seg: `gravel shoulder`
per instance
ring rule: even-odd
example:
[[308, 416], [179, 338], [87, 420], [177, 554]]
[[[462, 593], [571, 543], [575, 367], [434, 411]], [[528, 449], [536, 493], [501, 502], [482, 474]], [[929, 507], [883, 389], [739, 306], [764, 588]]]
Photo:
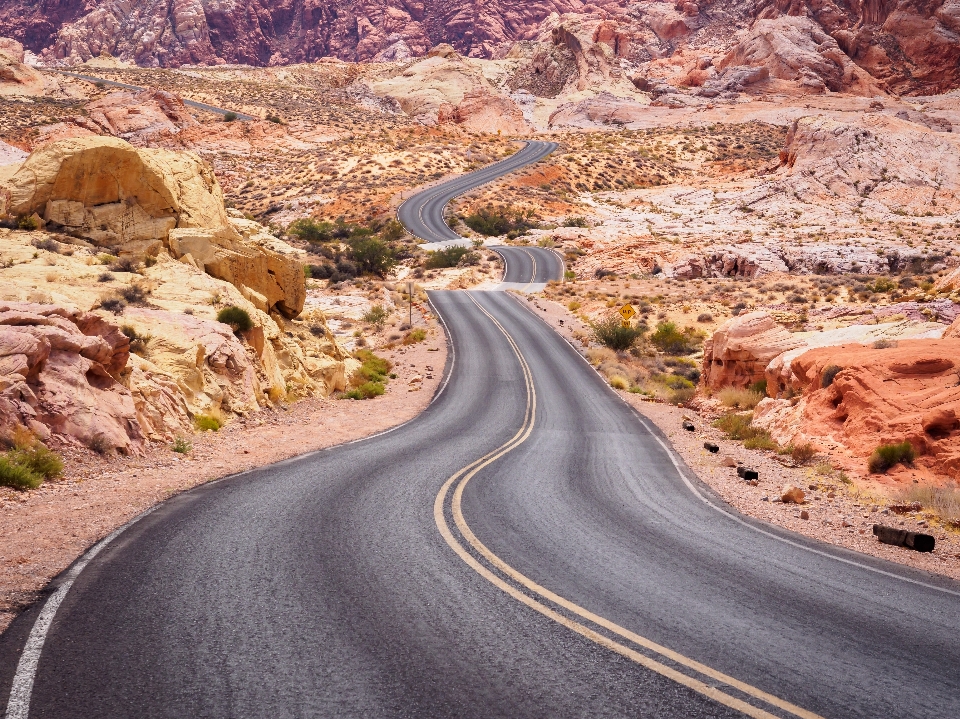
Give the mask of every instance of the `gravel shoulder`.
[[[661, 429], [690, 468], [725, 501], [742, 513], [824, 542], [919, 569], [960, 580], [960, 533], [940, 526], [924, 513], [893, 514], [888, 508], [890, 500], [872, 486], [856, 482], [849, 484], [840, 481], [838, 472], [820, 476], [814, 466], [793, 467], [782, 464], [773, 453], [747, 449], [739, 442], [727, 439], [724, 433], [712, 427], [710, 421], [693, 410], [653, 401], [625, 391], [618, 391], [622, 398]], [[527, 300], [529, 308], [582, 351], [579, 338], [589, 334], [589, 327], [560, 304], [531, 295]], [[872, 533], [874, 523], [935, 535], [937, 542], [933, 553], [921, 553], [880, 543]], [[804, 504], [780, 503], [779, 498], [785, 485], [795, 485], [806, 493]], [[735, 466], [738, 462], [759, 472], [759, 483], [754, 487], [738, 477]], [[710, 454], [702, 445], [708, 441], [720, 445], [720, 453]], [[684, 418], [693, 422], [696, 431], [690, 432], [681, 429]], [[807, 512], [809, 519], [800, 518], [803, 511]]]
[[381, 432], [415, 418], [429, 404], [441, 380], [447, 354], [446, 339], [440, 324], [431, 318], [425, 342], [375, 351], [392, 362], [397, 378], [390, 381], [384, 396], [362, 401], [313, 398], [267, 409], [233, 421], [217, 432], [202, 433], [190, 438], [194, 446], [190, 454], [178, 455], [165, 445], [152, 445], [142, 457], [104, 457], [70, 446], [55, 447], [65, 459], [65, 477], [28, 493], [0, 488], [0, 632], [6, 628], [19, 612], [36, 600], [45, 586], [95, 542], [146, 509], [174, 495], [212, 480]]

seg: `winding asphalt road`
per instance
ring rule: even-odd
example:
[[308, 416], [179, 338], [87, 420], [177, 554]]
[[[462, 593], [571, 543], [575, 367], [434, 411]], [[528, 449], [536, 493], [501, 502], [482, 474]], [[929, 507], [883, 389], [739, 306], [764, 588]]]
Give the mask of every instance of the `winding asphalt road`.
[[166, 501], [53, 583], [51, 601], [23, 614], [0, 639], [0, 689], [13, 688], [6, 719], [30, 717], [477, 717], [897, 717], [960, 717], [960, 652], [956, 639], [960, 600], [958, 583], [818, 543], [742, 516], [724, 505], [686, 469], [656, 430], [619, 398], [565, 341], [527, 309], [527, 302], [504, 292], [433, 292], [430, 300], [448, 328], [451, 350], [441, 391], [424, 413], [394, 431], [221, 480]]
[[[45, 68], [48, 71], [53, 72], [83, 80], [93, 83], [106, 85], [134, 91], [141, 91], [145, 89], [144, 87], [105, 79], [89, 75], [60, 70]], [[236, 111], [186, 99], [183, 100], [184, 105], [194, 108], [217, 114], [224, 115], [231, 113], [235, 114], [237, 120], [244, 121], [251, 121], [257, 119], [250, 115]]]
[[451, 229], [444, 220], [444, 209], [451, 199], [542, 159], [552, 153], [558, 147], [556, 142], [528, 141], [523, 149], [503, 160], [418, 193], [402, 203], [398, 210], [398, 219], [414, 236], [429, 243], [440, 242], [464, 242], [463, 238]]

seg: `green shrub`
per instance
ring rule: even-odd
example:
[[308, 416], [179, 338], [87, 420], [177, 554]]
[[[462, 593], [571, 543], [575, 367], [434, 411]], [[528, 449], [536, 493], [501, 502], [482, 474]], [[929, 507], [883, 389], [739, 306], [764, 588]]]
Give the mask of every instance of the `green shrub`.
[[16, 449], [7, 454], [7, 460], [26, 468], [35, 474], [45, 479], [52, 479], [62, 475], [64, 464], [60, 456], [39, 442], [35, 442], [31, 447]]
[[750, 449], [776, 450], [778, 446], [772, 439], [767, 431], [752, 426], [752, 417], [747, 414], [732, 413], [722, 416], [713, 422], [713, 426], [725, 432], [730, 439], [744, 441], [745, 448]]
[[514, 238], [529, 229], [535, 228], [536, 224], [531, 219], [532, 211], [524, 213], [509, 206], [500, 206], [496, 207], [489, 205], [464, 218], [465, 224], [477, 233], [487, 236], [499, 236], [515, 232]]
[[568, 217], [562, 224], [563, 227], [573, 227], [584, 228], [588, 227], [587, 220], [583, 217]]
[[31, 470], [30, 468], [20, 464], [6, 456], [0, 456], [0, 486], [5, 486], [21, 490], [38, 488], [43, 480], [41, 475]]
[[232, 122], [238, 119], [238, 116], [236, 112], [228, 111], [223, 116], [223, 122]]
[[384, 394], [385, 388], [383, 382], [368, 381], [349, 391], [343, 395], [344, 398], [357, 400], [370, 399]]
[[767, 397], [767, 383], [766, 378], [753, 383], [749, 387], [749, 391], [755, 392], [759, 394], [763, 397]]
[[684, 389], [694, 389], [695, 387], [694, 383], [688, 379], [678, 375], [673, 374], [669, 375], [663, 375], [660, 380], [668, 387], [675, 390]]
[[354, 352], [354, 357], [361, 362], [361, 366], [356, 372], [353, 379], [355, 386], [367, 381], [384, 382], [390, 371], [391, 367], [391, 363], [384, 358], [378, 356], [368, 349], [361, 349]]
[[581, 303], [577, 301], [573, 300], [568, 303], [567, 308], [570, 312], [575, 312], [581, 308]]
[[599, 343], [615, 351], [621, 352], [629, 349], [643, 336], [647, 329], [645, 325], [629, 326], [624, 326], [618, 315], [613, 315], [605, 319], [591, 324], [595, 340]]
[[664, 353], [676, 355], [694, 354], [705, 336], [703, 332], [691, 327], [680, 329], [672, 322], [662, 322], [657, 325], [655, 332], [651, 335], [650, 340], [655, 347]]
[[378, 330], [382, 329], [390, 313], [381, 305], [377, 304], [372, 306], [363, 316], [363, 320], [368, 323], [375, 326]]
[[177, 436], [171, 446], [172, 451], [181, 454], [188, 454], [192, 449], [192, 443], [182, 436]]
[[843, 369], [836, 365], [829, 365], [824, 369], [821, 380], [821, 387], [824, 388], [831, 386], [836, 376]]
[[194, 417], [194, 426], [199, 431], [218, 431], [222, 426], [220, 419], [212, 415], [198, 415]]
[[361, 272], [383, 277], [397, 264], [398, 260], [394, 251], [388, 243], [376, 237], [368, 236], [359, 236], [347, 240], [350, 260], [355, 263]]
[[744, 389], [728, 387], [720, 390], [717, 395], [722, 405], [726, 407], [737, 408], [744, 410], [753, 409], [763, 399], [763, 395], [750, 389]]
[[240, 332], [249, 331], [253, 326], [253, 322], [248, 312], [242, 308], [233, 305], [229, 305], [219, 311], [216, 318], [218, 322], [231, 326], [234, 332]]
[[34, 231], [39, 228], [39, 224], [36, 219], [31, 215], [24, 215], [17, 218], [17, 228], [21, 230]]
[[287, 233], [307, 242], [314, 243], [318, 243], [327, 242], [333, 239], [333, 233], [334, 227], [331, 223], [316, 220], [312, 218], [300, 218], [291, 223], [287, 229]]
[[450, 246], [429, 253], [424, 263], [425, 269], [439, 269], [456, 267], [462, 258], [472, 252], [470, 247]]
[[912, 464], [916, 456], [916, 452], [908, 440], [901, 443], [882, 445], [876, 448], [868, 460], [868, 468], [871, 473], [883, 473], [897, 464]]
[[404, 337], [402, 341], [402, 345], [410, 345], [418, 343], [426, 339], [426, 331], [421, 328], [416, 328], [409, 331]]

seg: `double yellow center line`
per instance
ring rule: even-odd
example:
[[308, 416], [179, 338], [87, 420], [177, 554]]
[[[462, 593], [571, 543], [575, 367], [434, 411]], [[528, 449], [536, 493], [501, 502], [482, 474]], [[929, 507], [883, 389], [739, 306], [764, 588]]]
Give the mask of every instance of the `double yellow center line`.
[[[594, 642], [715, 701], [756, 719], [778, 719], [778, 716], [650, 657], [554, 609], [558, 607], [575, 616], [677, 665], [732, 688], [747, 696], [802, 719], [824, 719], [818, 715], [761, 690], [645, 638], [587, 610], [541, 586], [506, 563], [485, 546], [474, 534], [464, 518], [461, 506], [464, 489], [476, 474], [529, 439], [535, 424], [537, 399], [531, 371], [517, 344], [502, 325], [468, 293], [467, 295], [503, 334], [518, 358], [525, 380], [527, 403], [523, 422], [517, 433], [503, 445], [458, 471], [445, 482], [435, 498], [434, 515], [438, 530], [448, 544], [464, 562], [485, 579], [521, 603]], [[455, 536], [447, 522], [444, 510], [452, 487], [453, 491], [450, 507], [457, 530], [466, 542], [487, 564], [482, 563]], [[530, 596], [519, 589], [518, 585], [536, 596]]]

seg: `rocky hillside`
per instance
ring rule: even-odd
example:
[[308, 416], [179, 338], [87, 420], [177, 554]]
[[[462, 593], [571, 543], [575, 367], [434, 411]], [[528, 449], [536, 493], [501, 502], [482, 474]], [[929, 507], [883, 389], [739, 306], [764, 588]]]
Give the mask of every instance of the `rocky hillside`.
[[[331, 57], [353, 61], [388, 61], [420, 56], [439, 43], [448, 43], [465, 56], [487, 58], [507, 55], [518, 41], [539, 41], [542, 73], [551, 74], [563, 60], [550, 50], [551, 45], [578, 54], [582, 40], [570, 42], [579, 26], [590, 26], [592, 43], [605, 44], [601, 59], [634, 72], [642, 83], [668, 75], [719, 93], [734, 85], [770, 78], [799, 81], [813, 91], [853, 89], [864, 95], [886, 90], [900, 94], [937, 94], [960, 84], [960, 4], [952, 0], [896, 0], [860, 3], [849, 0], [737, 0], [654, 2], [555, 0], [494, 0], [481, 3], [455, 0], [331, 0], [318, 4], [295, 0], [274, 3], [252, 0], [226, 4], [212, 0], [146, 1], [131, 7], [115, 0], [26, 2], [22, 0], [0, 2], [0, 34], [15, 38], [49, 62], [79, 63], [106, 54], [143, 66], [215, 65], [219, 64], [282, 65]], [[744, 68], [763, 68], [761, 72], [745, 77]], [[579, 71], [588, 69], [581, 57]]]

